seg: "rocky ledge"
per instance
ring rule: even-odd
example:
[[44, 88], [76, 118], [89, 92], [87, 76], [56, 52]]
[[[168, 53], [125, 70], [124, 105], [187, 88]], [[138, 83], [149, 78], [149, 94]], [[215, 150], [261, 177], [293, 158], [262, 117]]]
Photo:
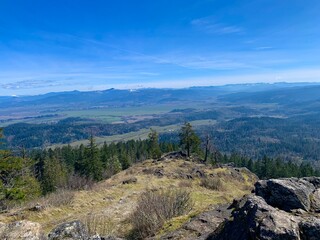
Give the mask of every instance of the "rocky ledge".
[[[180, 239], [217, 240], [252, 240], [256, 239], [263, 240], [316, 240], [320, 239], [320, 178], [310, 177], [308, 178], [294, 178], [262, 180], [257, 182], [253, 193], [233, 202], [230, 206], [218, 206], [193, 218], [176, 231], [164, 235], [159, 238], [163, 240], [167, 239], [176, 240]], [[89, 236], [85, 227], [81, 222], [77, 221], [61, 224], [51, 231], [48, 237], [42, 235], [40, 224], [24, 221], [8, 224], [0, 224], [0, 239], [22, 239], [29, 240], [48, 239], [52, 240], [69, 239], [89, 240], [118, 239], [111, 237]]]
[[[185, 224], [179, 229], [171, 233], [162, 236], [161, 239], [176, 239], [221, 240], [252, 240], [256, 239], [263, 240], [316, 240], [320, 239], [320, 178], [310, 177], [308, 178], [302, 178], [274, 179], [258, 181], [255, 185], [255, 189], [253, 193], [233, 202], [227, 209], [219, 207], [193, 218], [190, 222]], [[190, 227], [191, 226], [196, 226], [196, 228]]]

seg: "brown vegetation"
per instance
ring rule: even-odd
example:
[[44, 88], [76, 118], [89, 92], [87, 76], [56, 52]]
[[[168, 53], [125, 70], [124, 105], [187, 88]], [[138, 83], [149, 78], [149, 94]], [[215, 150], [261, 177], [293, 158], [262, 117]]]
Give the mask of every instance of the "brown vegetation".
[[[159, 193], [168, 189], [182, 189], [190, 191], [190, 197], [194, 204], [191, 212], [178, 217], [174, 217], [170, 220], [164, 220], [164, 226], [155, 233], [156, 237], [161, 233], [171, 231], [178, 228], [197, 214], [207, 210], [212, 206], [227, 203], [248, 193], [256, 180], [256, 176], [245, 169], [236, 169], [229, 167], [214, 168], [214, 167], [176, 158], [159, 161], [147, 160], [119, 173], [107, 180], [96, 183], [93, 187], [77, 191], [65, 190], [65, 192], [53, 193], [43, 198], [35, 200], [27, 206], [19, 206], [0, 215], [0, 221], [7, 223], [23, 219], [35, 222], [39, 222], [47, 232], [59, 224], [77, 219], [85, 222], [90, 221], [92, 232], [97, 231], [101, 236], [103, 232], [108, 232], [109, 226], [113, 225], [113, 233], [109, 234], [124, 238], [134, 227], [131, 220], [134, 212], [138, 205], [141, 196], [150, 189], [154, 190], [154, 194]], [[201, 180], [207, 177], [220, 179], [223, 184], [224, 191], [219, 191], [199, 186]], [[132, 177], [137, 178], [137, 183], [124, 184], [122, 183]], [[30, 211], [29, 209], [34, 207], [38, 204], [42, 207], [41, 210]], [[93, 215], [97, 216], [93, 220]]]
[[221, 178], [207, 177], [209, 178], [205, 178], [201, 179], [200, 186], [212, 190], [220, 191], [224, 190], [223, 184], [221, 180], [219, 179]]
[[138, 206], [131, 216], [131, 220], [133, 227], [133, 233], [136, 238], [144, 238], [153, 235], [164, 225], [165, 221], [178, 216], [188, 213], [192, 209], [193, 203], [191, 197], [190, 192], [183, 190], [164, 190], [152, 191], [150, 190], [142, 194], [138, 202]]
[[109, 217], [103, 214], [89, 213], [84, 220], [84, 222], [87, 228], [90, 235], [93, 235], [98, 234], [102, 236], [108, 236], [113, 234], [115, 230], [115, 225], [116, 225], [113, 220]]

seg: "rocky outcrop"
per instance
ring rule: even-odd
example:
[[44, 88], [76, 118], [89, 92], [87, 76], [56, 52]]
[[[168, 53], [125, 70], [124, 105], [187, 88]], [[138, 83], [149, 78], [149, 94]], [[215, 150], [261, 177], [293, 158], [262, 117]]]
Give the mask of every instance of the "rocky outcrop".
[[316, 190], [313, 184], [303, 179], [291, 178], [289, 179], [275, 179], [260, 181], [256, 182], [255, 189], [256, 195], [263, 197], [266, 202], [270, 205], [286, 211], [290, 211], [294, 209], [302, 209], [306, 211], [310, 211], [311, 206], [310, 195]]
[[156, 161], [162, 161], [170, 159], [187, 159], [187, 154], [183, 153], [185, 152], [179, 151], [175, 151], [177, 152], [171, 152], [164, 155], [159, 159]]
[[50, 232], [48, 236], [48, 240], [123, 240], [123, 239], [111, 236], [109, 236], [103, 237], [98, 235], [90, 236], [85, 225], [82, 222], [78, 221], [71, 221], [73, 222], [64, 223], [58, 226]]
[[320, 240], [320, 214], [318, 213], [320, 208], [320, 178], [311, 177], [309, 178], [301, 178], [275, 179], [258, 181], [255, 185], [255, 189], [253, 194], [246, 196], [239, 200], [235, 200], [228, 208], [220, 208], [217, 216], [217, 209], [203, 213], [193, 219], [174, 232], [162, 236], [161, 239], [176, 239], [221, 240], [314, 240]]
[[103, 237], [98, 235], [89, 236], [86, 226], [80, 221], [75, 221], [64, 223], [58, 226], [51, 231], [47, 238], [42, 230], [41, 225], [38, 223], [27, 221], [18, 221], [12, 223], [6, 224], [0, 222], [0, 239], [7, 240], [123, 240], [123, 239], [111, 236], [107, 236]]
[[89, 239], [89, 235], [87, 230], [85, 226], [82, 222], [78, 221], [71, 221], [73, 222], [64, 223], [58, 226], [49, 233], [48, 238], [50, 240], [87, 240]]
[[293, 178], [289, 179], [275, 179], [258, 181], [255, 186], [255, 193], [245, 197], [232, 205], [234, 209], [229, 219], [223, 223], [214, 231], [209, 235], [208, 240], [243, 240], [247, 239], [272, 240], [311, 240], [320, 239], [320, 215], [317, 213], [319, 209], [319, 188], [320, 178], [302, 178], [304, 179]]
[[279, 210], [267, 204], [265, 200], [261, 197], [252, 195], [241, 200], [232, 214], [233, 220], [229, 220], [223, 223], [218, 230], [212, 233], [207, 239], [216, 240], [222, 240], [226, 239], [230, 240], [259, 239], [267, 240], [272, 239], [277, 240], [288, 239], [299, 239], [299, 224], [300, 220], [298, 217], [291, 215], [285, 211]]
[[167, 234], [162, 236], [159, 240], [178, 240], [182, 239], [186, 240], [201, 239], [206, 239], [212, 231], [213, 231], [223, 222], [229, 217], [231, 213], [231, 209], [228, 209], [228, 205], [223, 205], [215, 207], [213, 210], [211, 210], [203, 213], [195, 217], [188, 222], [184, 224], [181, 228], [176, 231]]
[[11, 240], [40, 240], [45, 239], [42, 229], [40, 224], [28, 221], [19, 221], [12, 223], [8, 224], [0, 223], [0, 239]]
[[[180, 228], [172, 232], [149, 239], [174, 240], [191, 240], [195, 239], [202, 240], [307, 240], [320, 240], [320, 178], [310, 177], [308, 178], [294, 178], [261, 180], [256, 183], [253, 193], [233, 202], [230, 206], [224, 205], [218, 206], [191, 219]], [[13, 240], [13, 239], [36, 240], [44, 239], [41, 228], [39, 224], [26, 221], [21, 221], [9, 224], [0, 223], [0, 239]], [[89, 236], [88, 232], [84, 224], [79, 221], [75, 221], [67, 223], [61, 224], [51, 231], [47, 238], [50, 240], [70, 239], [83, 240], [91, 240], [114, 239], [118, 240], [118, 238], [95, 236]], [[198, 168], [193, 168], [189, 170], [199, 178], [209, 176], [203, 174]], [[237, 174], [236, 170], [231, 174]]]
[[316, 240], [320, 238], [320, 219], [318, 218], [310, 218], [306, 221], [304, 221], [300, 222], [299, 226], [301, 234], [301, 240]]

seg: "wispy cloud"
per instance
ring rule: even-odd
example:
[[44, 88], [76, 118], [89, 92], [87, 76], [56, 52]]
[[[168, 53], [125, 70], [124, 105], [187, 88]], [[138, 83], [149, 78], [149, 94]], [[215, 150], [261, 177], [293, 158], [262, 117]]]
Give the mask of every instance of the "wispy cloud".
[[13, 90], [18, 89], [29, 89], [47, 87], [59, 86], [63, 85], [63, 83], [59, 81], [53, 80], [46, 80], [40, 79], [42, 80], [38, 80], [26, 79], [28, 80], [24, 80], [8, 83], [6, 83], [0, 84], [0, 88]]
[[138, 74], [146, 76], [158, 76], [161, 74], [154, 72], [138, 72]]
[[207, 17], [195, 19], [191, 21], [191, 25], [197, 28], [202, 31], [206, 32], [206, 33], [222, 35], [227, 34], [232, 34], [243, 33], [244, 31], [244, 29], [238, 26], [234, 25], [230, 25], [222, 23], [215, 21], [213, 17], [209, 16], [211, 17]]
[[270, 46], [262, 46], [261, 47], [257, 47], [254, 49], [260, 51], [263, 50], [270, 50], [274, 48]]

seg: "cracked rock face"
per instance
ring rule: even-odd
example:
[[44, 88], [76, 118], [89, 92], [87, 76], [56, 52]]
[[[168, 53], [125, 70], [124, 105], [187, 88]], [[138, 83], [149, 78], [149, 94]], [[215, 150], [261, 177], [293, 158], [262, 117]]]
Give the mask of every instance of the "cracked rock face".
[[[160, 239], [187, 239], [210, 240], [312, 240], [320, 240], [320, 178], [311, 177], [299, 179], [298, 178], [276, 179], [264, 180], [258, 181], [255, 185], [255, 190], [253, 194], [246, 196], [239, 200], [235, 200], [228, 208], [219, 209], [221, 217], [217, 218], [217, 211], [210, 211], [203, 213], [192, 219], [181, 228], [171, 233], [165, 235]], [[181, 238], [181, 236], [186, 236], [186, 238]], [[203, 219], [205, 215], [205, 222]]]
[[[229, 217], [231, 213], [231, 209], [228, 209], [228, 205], [222, 205], [216, 207], [212, 210], [204, 212], [199, 215], [195, 217], [190, 221], [186, 223], [179, 229], [170, 233], [161, 236], [160, 240], [192, 240], [197, 239], [202, 240], [206, 239], [209, 234], [213, 231], [223, 222]], [[152, 239], [157, 239], [155, 238], [149, 238]]]
[[311, 240], [320, 239], [320, 215], [318, 214], [320, 202], [319, 194], [320, 186], [320, 178], [306, 178], [302, 179], [294, 178], [288, 179], [275, 179], [258, 181], [255, 186], [255, 194], [250, 195], [245, 197], [235, 204], [235, 208], [232, 213], [231, 220], [227, 220], [216, 229], [207, 239], [210, 240], [243, 240], [247, 239], [272, 240]]
[[285, 211], [279, 210], [267, 204], [265, 200], [259, 196], [251, 195], [241, 200], [237, 209], [232, 212], [233, 221], [226, 221], [222, 227], [210, 235], [207, 239], [218, 240], [228, 239], [233, 240], [253, 239], [272, 240], [299, 239], [299, 227], [300, 217], [291, 215]]
[[255, 186], [256, 195], [263, 197], [267, 203], [273, 206], [286, 211], [290, 211], [294, 209], [302, 209], [306, 211], [310, 211], [311, 205], [310, 196], [315, 190], [314, 185], [306, 180], [294, 178], [287, 179], [275, 179], [258, 181]]

